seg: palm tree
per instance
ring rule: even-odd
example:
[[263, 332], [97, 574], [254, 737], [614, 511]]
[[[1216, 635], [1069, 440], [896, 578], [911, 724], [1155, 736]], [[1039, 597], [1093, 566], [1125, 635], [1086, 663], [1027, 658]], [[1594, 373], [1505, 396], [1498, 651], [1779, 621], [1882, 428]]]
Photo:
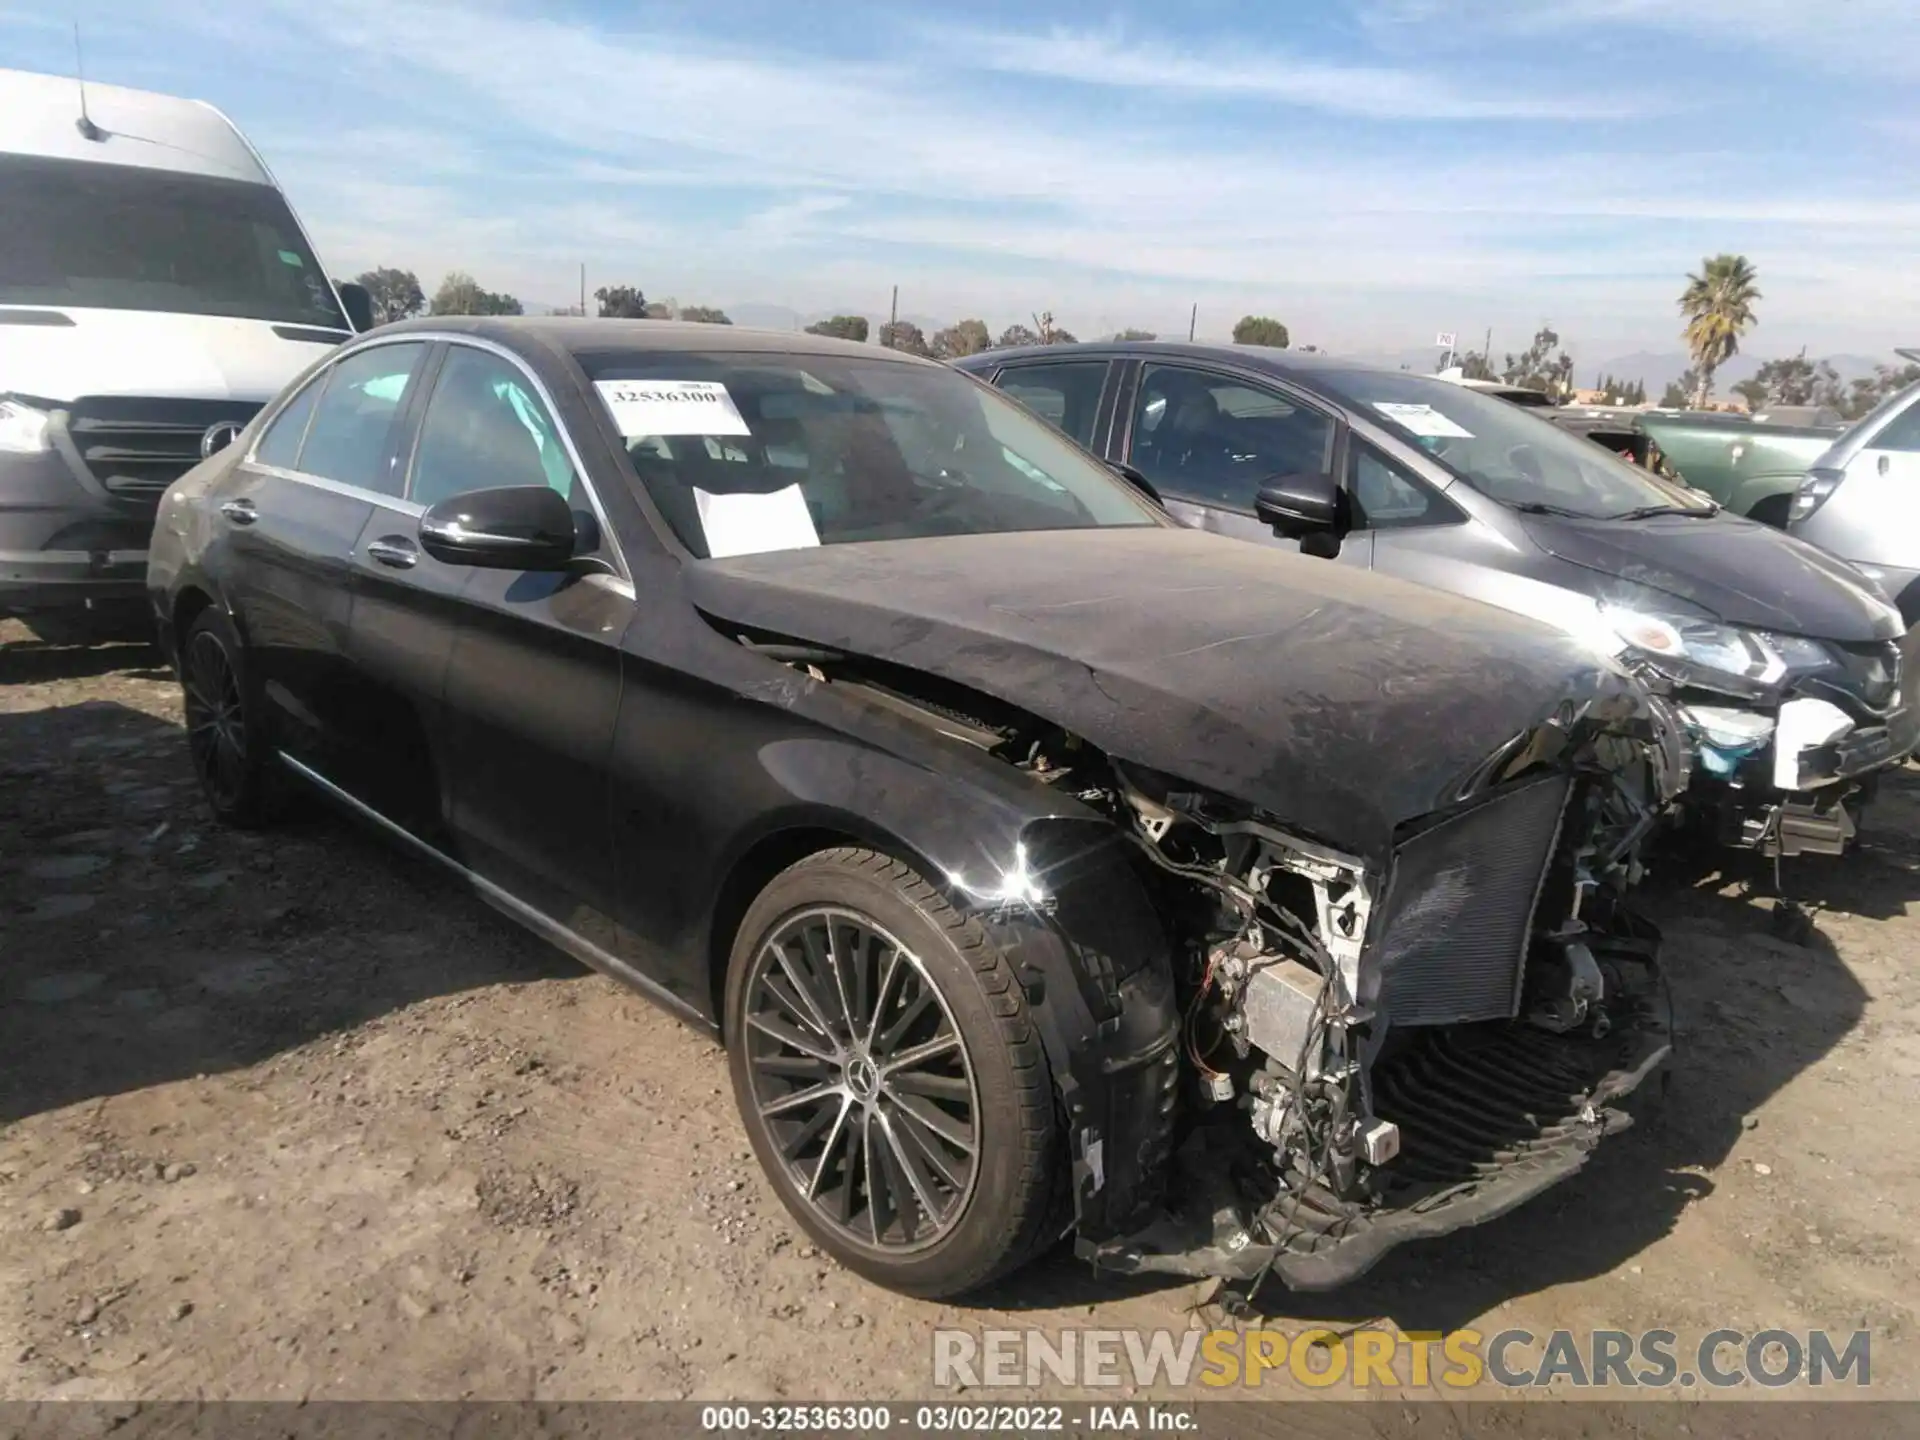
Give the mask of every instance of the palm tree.
[[1688, 283], [1678, 303], [1686, 322], [1685, 335], [1698, 376], [1695, 404], [1704, 407], [1710, 394], [1715, 371], [1737, 352], [1741, 335], [1755, 323], [1754, 303], [1761, 298], [1754, 269], [1746, 257], [1724, 253], [1704, 259], [1701, 273], [1688, 275]]

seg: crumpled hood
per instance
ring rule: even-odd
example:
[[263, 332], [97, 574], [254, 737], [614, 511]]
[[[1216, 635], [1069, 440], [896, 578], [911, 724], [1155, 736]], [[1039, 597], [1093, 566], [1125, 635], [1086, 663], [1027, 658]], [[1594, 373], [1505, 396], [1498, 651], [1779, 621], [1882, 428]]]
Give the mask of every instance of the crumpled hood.
[[1487, 782], [1487, 760], [1555, 715], [1568, 720], [1596, 702], [1639, 708], [1638, 684], [1564, 634], [1486, 605], [1339, 565], [1183, 529], [1143, 527], [832, 545], [689, 564], [685, 579], [690, 598], [709, 618], [931, 673], [1024, 708], [1122, 758], [1262, 807], [1294, 828], [1364, 857], [1385, 860], [1397, 825], [1454, 804]]
[[[1852, 643], [1897, 638], [1902, 631], [1898, 617], [1851, 568], [1822, 551], [1769, 526], [1721, 511], [1711, 516], [1655, 516], [1633, 521], [1584, 520], [1556, 516], [1520, 515], [1531, 540], [1545, 552], [1574, 565], [1642, 587], [1662, 591], [1683, 602], [1685, 611], [1698, 610], [1731, 625]], [[1625, 591], [1620, 603], [1646, 609], [1646, 601]], [[1609, 598], [1603, 585], [1592, 590], [1598, 599]]]
[[[85, 396], [144, 396], [190, 399], [230, 399], [265, 403], [337, 341], [287, 338], [264, 320], [137, 311], [33, 306], [18, 308], [41, 315], [56, 312], [72, 324], [9, 324], [0, 314], [0, 390], [66, 403]], [[278, 329], [319, 337], [327, 332], [287, 324]]]

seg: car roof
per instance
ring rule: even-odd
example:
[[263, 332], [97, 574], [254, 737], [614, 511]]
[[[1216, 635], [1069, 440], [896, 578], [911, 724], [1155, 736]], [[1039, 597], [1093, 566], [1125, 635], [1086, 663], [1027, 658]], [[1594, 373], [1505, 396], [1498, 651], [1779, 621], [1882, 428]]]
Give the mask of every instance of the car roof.
[[973, 372], [1013, 361], [1042, 358], [1093, 357], [1134, 357], [1156, 360], [1190, 360], [1228, 365], [1293, 380], [1312, 387], [1317, 377], [1346, 373], [1415, 374], [1321, 353], [1242, 344], [1174, 341], [1117, 341], [1025, 346], [982, 352], [954, 363]]
[[561, 349], [579, 357], [647, 351], [678, 353], [748, 353], [855, 358], [939, 368], [937, 363], [874, 344], [859, 343], [797, 331], [761, 329], [700, 322], [560, 316], [533, 317], [425, 316], [382, 327], [375, 333], [386, 335], [422, 331], [470, 334], [511, 346], [516, 340]]
[[184, 172], [264, 184], [274, 183], [257, 154], [225, 114], [206, 102], [88, 81], [84, 92], [88, 116], [99, 129], [101, 139], [89, 139], [79, 128], [81, 89], [73, 77], [0, 69], [0, 153]]

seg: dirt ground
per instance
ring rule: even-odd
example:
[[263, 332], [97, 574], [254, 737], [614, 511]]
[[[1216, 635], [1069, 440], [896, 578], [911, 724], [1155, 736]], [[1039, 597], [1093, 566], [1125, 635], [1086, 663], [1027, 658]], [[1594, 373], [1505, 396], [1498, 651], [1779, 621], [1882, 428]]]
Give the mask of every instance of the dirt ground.
[[[901, 1300], [837, 1269], [797, 1235], [750, 1160], [716, 1047], [641, 1000], [546, 948], [437, 873], [325, 814], [259, 838], [211, 826], [188, 772], [176, 685], [138, 648], [53, 649], [0, 624], [0, 1398], [871, 1398], [928, 1396], [933, 1327], [1173, 1327], [1212, 1323], [1207, 1286], [1096, 1281], [1061, 1253], [967, 1307]], [[1803, 945], [1772, 934], [1768, 902], [1738, 875], [1651, 885], [1681, 1017], [1672, 1086], [1655, 1114], [1606, 1146], [1577, 1180], [1474, 1232], [1402, 1249], [1356, 1287], [1327, 1296], [1262, 1295], [1275, 1326], [1391, 1320], [1405, 1329], [1607, 1327], [1872, 1330], [1874, 1394], [1919, 1397], [1920, 1190], [1920, 770], [1902, 772], [1866, 823], [1867, 846], [1845, 862], [1794, 862], [1788, 887], [1821, 907]]]

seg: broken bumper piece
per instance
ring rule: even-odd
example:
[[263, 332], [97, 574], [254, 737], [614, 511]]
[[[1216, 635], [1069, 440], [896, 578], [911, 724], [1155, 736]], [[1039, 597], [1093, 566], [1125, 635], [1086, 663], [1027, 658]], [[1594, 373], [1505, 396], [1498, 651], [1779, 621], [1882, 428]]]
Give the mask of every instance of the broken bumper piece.
[[[1126, 1238], [1102, 1243], [1081, 1239], [1078, 1253], [1099, 1269], [1124, 1273], [1157, 1272], [1249, 1281], [1269, 1271], [1294, 1291], [1329, 1290], [1356, 1279], [1399, 1243], [1442, 1235], [1501, 1216], [1581, 1169], [1602, 1137], [1627, 1129], [1633, 1117], [1614, 1103], [1637, 1089], [1670, 1055], [1670, 1018], [1663, 1004], [1649, 1004], [1641, 1018], [1601, 1039], [1552, 1034], [1515, 1021], [1423, 1031], [1375, 1070], [1376, 1111], [1400, 1127], [1401, 1152], [1382, 1172], [1381, 1192], [1364, 1200], [1343, 1200], [1323, 1190], [1251, 1201], [1237, 1180], [1231, 1141], [1219, 1129], [1197, 1129], [1177, 1156], [1170, 1193], [1186, 1197], [1180, 1208]], [[1282, 1238], [1271, 1239], [1257, 1213], [1283, 1217]]]

